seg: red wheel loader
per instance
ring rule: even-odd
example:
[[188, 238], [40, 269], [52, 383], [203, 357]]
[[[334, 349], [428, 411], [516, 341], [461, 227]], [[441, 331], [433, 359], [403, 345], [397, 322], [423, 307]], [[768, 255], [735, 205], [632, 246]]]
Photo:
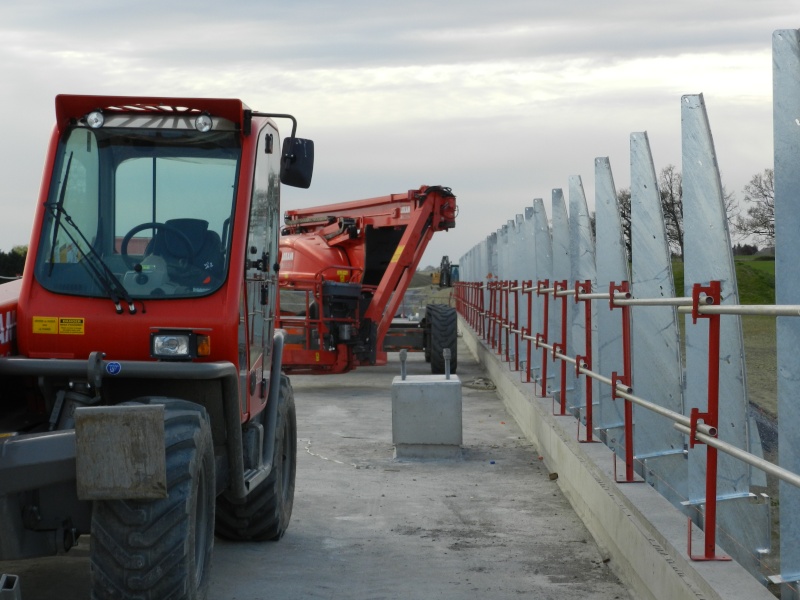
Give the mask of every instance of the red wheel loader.
[[[279, 540], [286, 530], [292, 512], [297, 434], [292, 386], [282, 370], [284, 337], [275, 327], [281, 183], [307, 189], [313, 168], [313, 142], [296, 137], [296, 121], [290, 115], [256, 112], [238, 100], [220, 99], [59, 95], [55, 100], [56, 122], [48, 151], [23, 280], [0, 286], [0, 561], [62, 553], [89, 533], [93, 598], [205, 598], [214, 534], [234, 540]], [[281, 144], [275, 119], [290, 118], [293, 132]]]

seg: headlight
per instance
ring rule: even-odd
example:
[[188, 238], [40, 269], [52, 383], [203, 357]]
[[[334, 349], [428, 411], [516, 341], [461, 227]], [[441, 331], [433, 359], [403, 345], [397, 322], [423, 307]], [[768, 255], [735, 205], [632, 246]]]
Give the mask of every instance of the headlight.
[[209, 334], [199, 334], [186, 330], [163, 330], [151, 332], [150, 337], [150, 353], [152, 358], [163, 360], [182, 360], [186, 361], [201, 357], [208, 357], [211, 353], [211, 342]]
[[152, 338], [152, 344], [151, 348], [153, 356], [157, 358], [187, 359], [191, 358], [190, 347], [190, 340], [191, 334], [154, 334]]
[[102, 112], [98, 110], [96, 110], [87, 114], [85, 118], [87, 125], [91, 128], [96, 129], [102, 127], [104, 123], [104, 116]]
[[198, 131], [202, 133], [206, 133], [212, 129], [213, 123], [211, 116], [204, 112], [195, 119], [195, 126]]

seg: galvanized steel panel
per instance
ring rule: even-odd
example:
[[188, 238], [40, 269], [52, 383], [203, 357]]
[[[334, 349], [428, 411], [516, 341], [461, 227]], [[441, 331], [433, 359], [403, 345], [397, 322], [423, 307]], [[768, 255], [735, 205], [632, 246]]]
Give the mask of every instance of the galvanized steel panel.
[[[488, 260], [489, 270], [485, 280], [488, 281], [498, 280], [498, 247], [497, 234], [496, 232], [489, 235], [487, 239], [488, 253]], [[490, 294], [488, 289], [484, 288], [484, 306], [486, 311], [488, 311], [490, 306]]]
[[[737, 283], [722, 186], [706, 108], [702, 95], [685, 95], [681, 103], [682, 127], [682, 178], [684, 229], [684, 296], [691, 296], [694, 283], [706, 285], [713, 280], [721, 281], [721, 304], [726, 305], [739, 304]], [[770, 526], [763, 518], [765, 513], [759, 506], [750, 502], [730, 502], [731, 497], [750, 495], [750, 469], [748, 465], [723, 453], [718, 453], [717, 496], [724, 499], [718, 504], [717, 523], [719, 530], [733, 537], [735, 542], [722, 535], [718, 537], [721, 547], [755, 575], [759, 572], [756, 551], [761, 546]], [[720, 320], [719, 395], [718, 438], [749, 451], [748, 410], [741, 317], [737, 315], [725, 315]], [[694, 325], [689, 314], [685, 324], [686, 373], [685, 408], [687, 416], [693, 408], [707, 412], [709, 332], [709, 322], [700, 318]], [[689, 451], [689, 500], [696, 504], [706, 498], [706, 447], [700, 444]], [[767, 485], [763, 476], [761, 485]]]
[[[538, 281], [553, 280], [553, 261], [552, 238], [547, 215], [542, 198], [535, 198], [533, 208], [533, 223], [535, 231], [534, 235], [536, 248], [535, 252], [536, 274], [533, 284], [537, 285]], [[536, 298], [535, 327], [534, 333], [544, 333], [543, 298]], [[532, 363], [539, 366], [539, 373], [541, 377], [541, 352], [539, 352], [539, 358]], [[552, 380], [554, 370], [551, 366], [548, 370], [548, 379]], [[548, 342], [552, 342], [553, 337], [553, 330], [550, 326]]]
[[[682, 127], [684, 242], [685, 259], [684, 264], [685, 296], [691, 296], [693, 283], [707, 285], [710, 280], [720, 280], [722, 288], [722, 304], [738, 304], [738, 291], [722, 190], [714, 146], [702, 95], [687, 95], [682, 98]], [[719, 438], [746, 450], [749, 444], [747, 433], [747, 403], [741, 317], [733, 315], [721, 318], [720, 346], [723, 352], [720, 358]], [[693, 407], [705, 411], [707, 407], [708, 369], [708, 322], [700, 318], [695, 326], [690, 315], [686, 319], [685, 335], [686, 353], [686, 384], [685, 405], [686, 415]], [[749, 492], [749, 469], [740, 461], [727, 457], [722, 453], [719, 458], [719, 494]], [[690, 474], [689, 500], [705, 497], [705, 449], [690, 453]]]
[[[800, 80], [800, 32], [796, 30], [778, 30], [773, 35], [773, 124], [774, 146], [774, 182], [776, 257], [776, 300], [778, 304], [800, 304], [800, 195]], [[800, 376], [800, 318], [777, 317], [777, 351], [779, 464], [784, 468], [800, 474], [800, 405], [798, 401]], [[788, 484], [780, 483], [781, 574], [785, 580], [800, 580], [800, 490]], [[789, 597], [787, 590], [783, 598]]]
[[[595, 247], [590, 218], [582, 181], [579, 176], [569, 176], [569, 220], [571, 271], [570, 284], [573, 288], [576, 281], [590, 281], [594, 291], [596, 284]], [[572, 349], [571, 356], [579, 355], [586, 356], [588, 352], [586, 346], [586, 327], [584, 302], [575, 303], [573, 298], [569, 298], [572, 305], [571, 335]], [[578, 407], [582, 416], [581, 420], [585, 424], [585, 385], [593, 384], [593, 398], [597, 398], [598, 384], [592, 380], [584, 377], [576, 377], [575, 395], [571, 400], [571, 404]], [[596, 356], [596, 311], [592, 305], [592, 342], [594, 347], [592, 354]]]
[[[619, 284], [624, 281], [630, 281], [629, 268], [616, 190], [608, 157], [595, 158], [595, 187], [596, 237], [599, 242], [596, 253], [597, 291], [602, 292], [608, 291], [610, 283]], [[597, 324], [598, 351], [595, 363], [597, 371], [610, 377], [613, 372], [623, 373], [623, 361], [621, 315], [619, 310], [613, 310], [598, 303]], [[624, 421], [624, 402], [612, 400], [611, 390], [610, 386], [600, 386], [598, 394], [599, 410], [595, 416], [597, 428], [604, 429], [621, 426]]]
[[[525, 254], [521, 259], [520, 283], [530, 280], [535, 285], [537, 280], [536, 235], [535, 225], [533, 216], [534, 212], [533, 205], [524, 208], [524, 219], [521, 226], [523, 248], [525, 248]], [[528, 295], [523, 295], [520, 291], [520, 324], [535, 334], [536, 315], [539, 307], [535, 293]], [[528, 301], [532, 302], [531, 313], [531, 323], [528, 322]]]
[[[552, 233], [553, 279], [557, 281], [567, 281], [567, 285], [571, 286], [571, 267], [569, 229], [569, 222], [563, 192], [560, 188], [552, 190]], [[554, 301], [551, 297], [550, 322], [551, 341], [560, 341], [562, 337], [561, 320], [561, 297]], [[566, 392], [571, 393], [575, 386], [575, 374], [574, 369], [568, 366], [566, 376]], [[573, 298], [568, 298], [567, 305], [567, 327], [572, 322]], [[567, 335], [566, 355], [574, 356], [572, 345], [569, 335]], [[557, 374], [554, 380], [553, 391], [560, 390], [560, 378]], [[573, 403], [571, 398], [568, 394], [567, 399], [567, 406]]]
[[[631, 133], [632, 291], [635, 298], [671, 298], [675, 296], [670, 256], [658, 186], [647, 133]], [[640, 307], [632, 309], [633, 388], [636, 395], [676, 412], [682, 413], [682, 377], [677, 312], [675, 307]], [[646, 478], [673, 502], [686, 497], [686, 465], [682, 457], [684, 442], [683, 436], [673, 429], [670, 420], [634, 405], [634, 452], [638, 460], [647, 462], [637, 467]]]

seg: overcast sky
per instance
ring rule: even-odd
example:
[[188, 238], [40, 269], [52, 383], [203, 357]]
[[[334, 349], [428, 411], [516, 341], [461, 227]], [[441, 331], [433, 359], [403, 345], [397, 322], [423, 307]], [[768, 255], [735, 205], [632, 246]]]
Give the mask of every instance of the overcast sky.
[[0, 151], [0, 250], [28, 243], [46, 148], [54, 119], [54, 98], [57, 93], [132, 95], [238, 97], [255, 110], [292, 113], [299, 119], [298, 135], [316, 140], [315, 178], [309, 191], [284, 188], [283, 209], [378, 196], [437, 183], [454, 189], [460, 208], [456, 230], [435, 235], [421, 264], [437, 264], [444, 253], [455, 260], [541, 196], [549, 208], [552, 188], [567, 188], [569, 175], [581, 175], [592, 208], [594, 157], [609, 156], [618, 189], [629, 186], [629, 134], [648, 130], [657, 171], [670, 163], [680, 167], [680, 95], [704, 93], [725, 187], [739, 197], [750, 176], [772, 166], [771, 37], [774, 30], [800, 27], [800, 4], [785, 0], [672, 0], [665, 2], [638, 0], [457, 0], [453, 2], [330, 0], [169, 1], [29, 0], [0, 6], [0, 112], [5, 120]]

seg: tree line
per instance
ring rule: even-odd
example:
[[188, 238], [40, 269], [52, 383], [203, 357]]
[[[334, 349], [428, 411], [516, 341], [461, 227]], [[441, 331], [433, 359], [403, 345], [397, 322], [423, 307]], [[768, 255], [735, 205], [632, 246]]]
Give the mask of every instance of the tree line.
[[[768, 248], [774, 246], [774, 170], [766, 167], [763, 172], [755, 174], [743, 188], [744, 195], [743, 202], [746, 208], [743, 214], [734, 193], [722, 188], [725, 211], [731, 236], [741, 240], [750, 239], [755, 244], [737, 244], [733, 250], [740, 254], [755, 254], [758, 250], [756, 243]], [[662, 209], [670, 251], [675, 256], [682, 257], [684, 244], [682, 175], [674, 165], [668, 165], [659, 172], [658, 181]], [[631, 195], [630, 188], [624, 188], [618, 192], [617, 197], [626, 248], [629, 258], [631, 255]]]
[[0, 251], [0, 283], [10, 279], [16, 278], [22, 274], [27, 253], [27, 246], [14, 246], [10, 252], [6, 252]]

